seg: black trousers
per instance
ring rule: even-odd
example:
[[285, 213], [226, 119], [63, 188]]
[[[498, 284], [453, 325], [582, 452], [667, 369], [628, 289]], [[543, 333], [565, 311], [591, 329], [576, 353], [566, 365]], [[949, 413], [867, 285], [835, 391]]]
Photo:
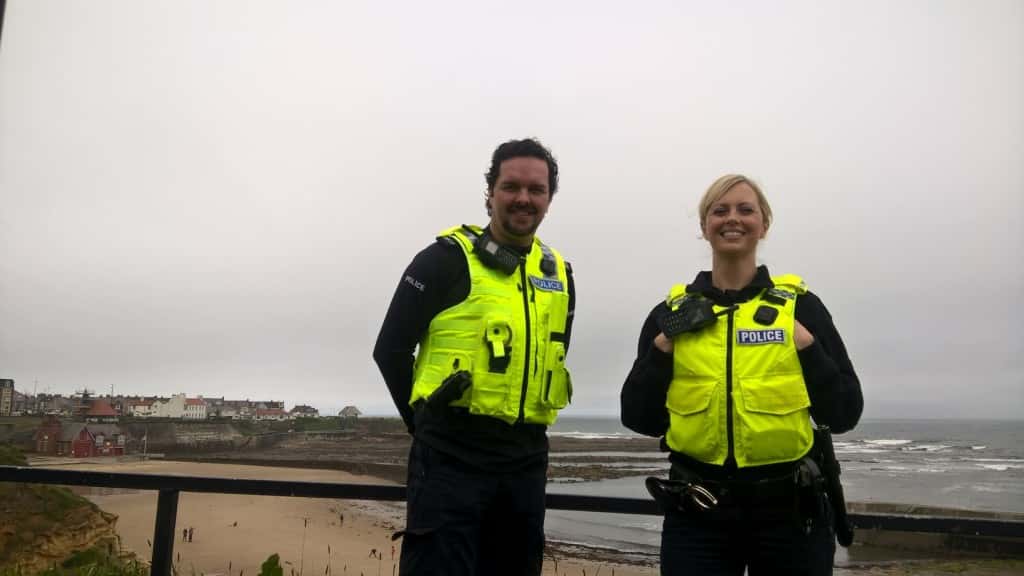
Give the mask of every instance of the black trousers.
[[742, 576], [747, 568], [749, 576], [783, 575], [790, 576], [822, 576], [832, 574], [835, 540], [829, 517], [813, 519], [809, 532], [803, 516], [795, 509], [728, 506], [709, 511], [687, 513], [669, 512], [664, 519], [661, 548], [661, 575], [666, 576], [692, 575], [709, 576]]
[[420, 441], [414, 439], [409, 457], [407, 523], [401, 549], [400, 576], [502, 576], [535, 576], [541, 574], [544, 545], [545, 490], [547, 461], [515, 472], [491, 473], [470, 467], [458, 460], [437, 451]]

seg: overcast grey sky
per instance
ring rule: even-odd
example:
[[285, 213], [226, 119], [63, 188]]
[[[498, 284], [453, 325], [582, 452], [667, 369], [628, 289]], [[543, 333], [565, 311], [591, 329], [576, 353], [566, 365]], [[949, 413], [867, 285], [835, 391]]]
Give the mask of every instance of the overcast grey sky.
[[573, 262], [579, 295], [571, 357], [576, 398], [568, 414], [617, 413], [619, 389], [633, 359], [641, 321], [671, 285], [710, 265], [710, 251], [699, 238], [695, 205], [706, 186], [725, 171], [742, 171], [761, 182], [777, 218], [759, 255], [774, 272], [799, 272], [830, 308], [864, 384], [867, 417], [1020, 417], [1024, 404], [1024, 357], [1020, 305], [1024, 292], [1024, 3], [1017, 1], [541, 2], [115, 1], [9, 0], [0, 50], [0, 377], [15, 378], [19, 389], [69, 393], [84, 386], [101, 392], [278, 399], [334, 411], [349, 403], [372, 413], [395, 413], [370, 354], [377, 330], [404, 267], [443, 227], [485, 221], [483, 174], [494, 146], [510, 138], [536, 136], [554, 150], [563, 180], [539, 235]]

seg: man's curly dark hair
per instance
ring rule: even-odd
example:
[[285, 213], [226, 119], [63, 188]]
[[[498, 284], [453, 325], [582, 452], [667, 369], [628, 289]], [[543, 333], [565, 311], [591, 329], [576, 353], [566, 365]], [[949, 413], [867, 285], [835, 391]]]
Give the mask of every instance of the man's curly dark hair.
[[542, 160], [548, 165], [548, 181], [550, 197], [554, 197], [558, 184], [558, 165], [551, 152], [537, 140], [532, 138], [527, 138], [520, 140], [510, 140], [500, 145], [493, 153], [490, 169], [485, 175], [488, 197], [492, 194], [499, 175], [501, 163], [508, 159], [520, 157], [530, 157]]

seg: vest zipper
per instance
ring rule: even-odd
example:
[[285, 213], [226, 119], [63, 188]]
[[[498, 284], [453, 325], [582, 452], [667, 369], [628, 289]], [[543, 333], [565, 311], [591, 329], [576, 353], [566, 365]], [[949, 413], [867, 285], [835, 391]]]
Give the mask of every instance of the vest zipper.
[[525, 331], [524, 367], [518, 421], [525, 422], [525, 405], [528, 383], [530, 378], [529, 361], [529, 350], [531, 346], [530, 321], [530, 311], [529, 300], [527, 294], [527, 279], [525, 270], [526, 262], [526, 258], [521, 258], [520, 263], [521, 291], [523, 296]]
[[727, 440], [728, 444], [727, 457], [724, 464], [727, 468], [735, 468], [734, 441], [733, 418], [733, 396], [732, 392], [733, 384], [733, 342], [734, 320], [735, 310], [731, 310], [728, 314], [727, 332], [726, 365], [727, 425]]
[[[536, 288], [531, 282], [529, 287], [530, 289], [530, 302], [533, 306], [531, 312], [535, 324], [538, 324], [536, 316], [537, 311], [535, 298], [536, 294]], [[533, 377], [536, 377], [539, 366], [539, 346], [534, 346], [534, 358]]]

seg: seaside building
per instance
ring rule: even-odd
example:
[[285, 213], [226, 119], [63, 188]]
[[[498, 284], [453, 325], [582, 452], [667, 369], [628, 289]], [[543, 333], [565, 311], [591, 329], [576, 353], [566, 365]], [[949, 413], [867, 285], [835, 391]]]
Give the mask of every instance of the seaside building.
[[319, 417], [319, 413], [317, 409], [307, 405], [297, 405], [289, 412], [293, 418], [304, 417]]
[[76, 421], [72, 422], [62, 421], [55, 415], [48, 415], [34, 434], [35, 449], [37, 453], [45, 455], [75, 457], [120, 456], [125, 454], [127, 439], [122, 430], [115, 423], [86, 422]]
[[84, 417], [87, 422], [100, 423], [115, 423], [118, 419], [118, 415], [109, 402], [103, 399], [94, 399], [85, 412]]
[[207, 403], [200, 397], [198, 398], [185, 398], [183, 419], [204, 420], [207, 418]]
[[127, 401], [126, 406], [127, 414], [131, 416], [144, 418], [153, 416], [155, 410], [154, 405], [157, 400], [156, 398], [140, 398]]
[[60, 439], [62, 428], [61, 420], [56, 415], [47, 415], [34, 435], [35, 447], [35, 452], [41, 454], [54, 456], [58, 455], [58, 443]]
[[256, 410], [256, 420], [271, 420], [282, 421], [290, 419], [292, 417], [281, 408], [273, 408], [259, 409]]
[[339, 416], [345, 419], [357, 419], [362, 413], [356, 406], [350, 405], [345, 407], [339, 412]]
[[71, 446], [71, 456], [76, 457], [117, 456], [124, 455], [125, 451], [126, 438], [116, 424], [76, 423], [69, 423], [67, 428], [73, 435]]
[[14, 404], [14, 400], [15, 392], [13, 379], [0, 379], [0, 416], [8, 416], [12, 415]]

